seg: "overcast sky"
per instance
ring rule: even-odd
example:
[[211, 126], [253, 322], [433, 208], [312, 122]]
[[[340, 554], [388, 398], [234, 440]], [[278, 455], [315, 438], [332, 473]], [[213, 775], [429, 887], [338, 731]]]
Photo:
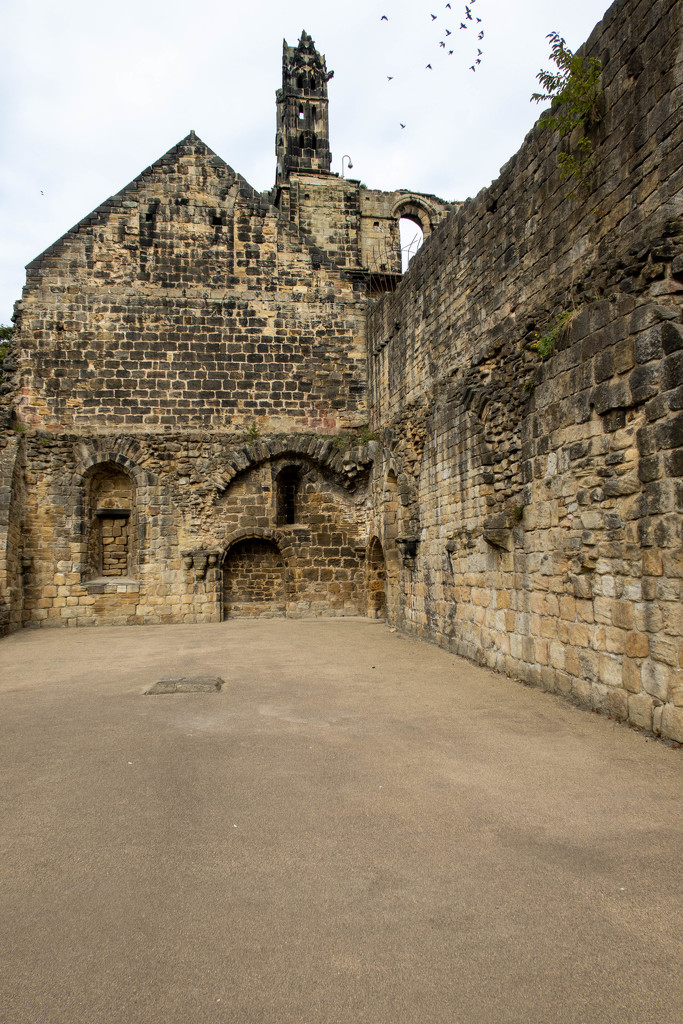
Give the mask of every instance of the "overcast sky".
[[[541, 109], [529, 101], [540, 67], [549, 67], [547, 33], [557, 29], [573, 50], [585, 40], [608, 6], [607, 0], [472, 0], [469, 21], [463, 0], [423, 0], [119, 0], [114, 4], [85, 0], [1, 0], [0, 137], [4, 146], [0, 166], [0, 323], [7, 323], [24, 281], [24, 266], [70, 227], [156, 160], [192, 129], [260, 192], [272, 186], [275, 172], [275, 91], [281, 83], [282, 39], [294, 45], [306, 28], [335, 74], [329, 85], [332, 170], [339, 172], [343, 153], [352, 156], [352, 174], [374, 189], [406, 188], [434, 193], [448, 200], [467, 198], [489, 184], [519, 147]], [[481, 64], [469, 70], [481, 48]]]

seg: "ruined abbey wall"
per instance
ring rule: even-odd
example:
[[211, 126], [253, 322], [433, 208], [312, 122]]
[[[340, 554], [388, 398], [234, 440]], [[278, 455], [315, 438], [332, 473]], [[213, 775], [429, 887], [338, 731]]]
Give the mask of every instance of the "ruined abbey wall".
[[[601, 118], [589, 131], [597, 152], [588, 193], [570, 199], [557, 167], [559, 136], [537, 126], [495, 182], [448, 219], [426, 243], [397, 290], [377, 303], [369, 318], [372, 423], [385, 443], [385, 470], [397, 473], [405, 561], [394, 602], [399, 624], [472, 659], [683, 741], [682, 549], [681, 545], [683, 406], [683, 247], [681, 147], [681, 5], [670, 0], [626, 0], [611, 7], [584, 49], [602, 62]], [[538, 356], [537, 340], [553, 332], [555, 348], [545, 362]], [[374, 506], [380, 510], [386, 485], [377, 474]]]
[[259, 430], [341, 430], [366, 420], [365, 308], [351, 281], [279, 217], [278, 211], [192, 134], [29, 265], [17, 323], [19, 398], [17, 414], [23, 424], [48, 430], [161, 432], [176, 428], [228, 430], [258, 422]]
[[[492, 186], [456, 209], [430, 195], [373, 192], [305, 162], [280, 170], [274, 192], [262, 197], [192, 134], [30, 264], [0, 393], [0, 628], [212, 621], [247, 616], [365, 614], [384, 619], [469, 658], [683, 743], [682, 543], [683, 295], [681, 4], [672, 0], [617, 0], [585, 46], [602, 64], [600, 109], [589, 129], [596, 161], [586, 190], [572, 197], [558, 171], [558, 152], [577, 145], [537, 126]], [[427, 241], [398, 285], [398, 218], [404, 214], [426, 226]], [[305, 32], [297, 50], [306, 67], [324, 64]], [[297, 107], [291, 124], [280, 118], [279, 130], [299, 133]]]

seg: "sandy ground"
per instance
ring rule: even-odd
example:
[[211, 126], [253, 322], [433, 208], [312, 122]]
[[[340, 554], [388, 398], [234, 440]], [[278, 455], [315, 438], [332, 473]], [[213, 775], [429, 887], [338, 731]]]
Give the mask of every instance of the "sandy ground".
[[[555, 1024], [680, 1024], [683, 1020], [682, 951], [682, 751], [479, 668], [365, 619], [320, 621], [236, 621], [218, 625], [62, 630], [18, 633], [0, 643], [0, 1021], [10, 1024], [361, 1024]], [[221, 675], [222, 692], [143, 696], [153, 681], [168, 675]]]

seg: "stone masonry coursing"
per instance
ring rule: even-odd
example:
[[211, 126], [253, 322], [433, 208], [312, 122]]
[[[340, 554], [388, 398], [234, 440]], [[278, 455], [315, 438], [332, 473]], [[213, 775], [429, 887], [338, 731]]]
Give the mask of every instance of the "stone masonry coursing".
[[[298, 48], [286, 47], [278, 114], [278, 174], [274, 191], [262, 197], [192, 134], [30, 264], [6, 371], [0, 474], [0, 627], [217, 621], [239, 615], [367, 614], [380, 617], [460, 654], [683, 743], [681, 481], [683, 226], [681, 154], [681, 6], [671, 0], [617, 0], [585, 46], [601, 63], [601, 117], [590, 129], [597, 157], [587, 196], [570, 200], [558, 173], [557, 153], [567, 142], [537, 126], [491, 187], [462, 205], [407, 191], [384, 194], [330, 173], [326, 65], [305, 33]], [[398, 221], [405, 214], [423, 226], [426, 242], [401, 281]], [[552, 334], [555, 344], [545, 361], [538, 354], [537, 338]]]
[[[569, 200], [557, 169], [558, 137], [537, 127], [495, 183], [448, 219], [425, 245], [397, 290], [376, 304], [369, 318], [371, 419], [397, 472], [404, 533], [416, 545], [417, 556], [397, 581], [397, 623], [467, 657], [665, 735], [683, 740], [682, 550], [681, 546], [683, 406], [683, 243], [681, 149], [681, 4], [633, 2], [614, 4], [584, 50], [602, 61], [602, 118], [592, 131], [597, 157], [588, 197]], [[553, 353], [543, 362], [535, 345], [555, 326]], [[383, 477], [376, 473], [374, 507], [381, 510]]]

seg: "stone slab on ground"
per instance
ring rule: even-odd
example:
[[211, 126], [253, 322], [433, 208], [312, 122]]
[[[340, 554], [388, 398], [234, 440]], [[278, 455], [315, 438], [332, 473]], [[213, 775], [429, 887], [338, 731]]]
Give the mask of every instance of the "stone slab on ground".
[[[682, 950], [680, 925], [683, 755], [651, 737], [484, 670], [370, 620], [240, 620], [212, 625], [24, 631], [0, 642], [0, 1020], [5, 1024], [361, 1024], [682, 1024]], [[167, 702], [141, 699], [149, 680], [199, 674], [230, 679], [229, 701], [205, 692]]]
[[154, 683], [149, 689], [145, 691], [145, 695], [155, 695], [181, 693], [220, 692], [225, 681], [218, 677], [194, 676], [192, 677], [181, 677], [163, 678]]

